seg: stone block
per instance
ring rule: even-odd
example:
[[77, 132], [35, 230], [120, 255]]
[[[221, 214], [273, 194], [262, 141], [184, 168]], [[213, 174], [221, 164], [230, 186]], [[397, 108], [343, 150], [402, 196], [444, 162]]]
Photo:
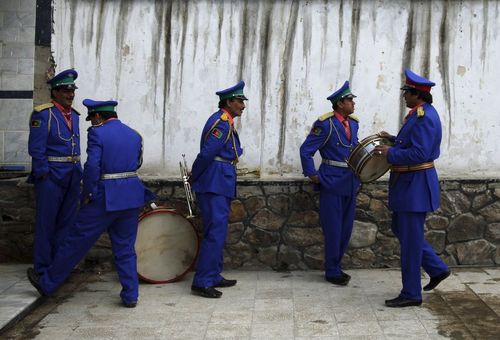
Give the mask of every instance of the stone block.
[[352, 267], [357, 268], [368, 268], [372, 267], [374, 262], [375, 262], [376, 257], [373, 251], [369, 248], [364, 248], [360, 249], [355, 249], [350, 251], [351, 258], [350, 261]]
[[273, 247], [268, 247], [260, 249], [258, 253], [258, 259], [261, 263], [270, 267], [275, 268], [277, 263], [277, 258], [278, 250], [276, 246], [271, 246]]
[[307, 210], [314, 209], [315, 205], [314, 198], [313, 200], [313, 195], [304, 191], [300, 191], [292, 195], [292, 209], [295, 210]]
[[34, 73], [34, 60], [32, 59], [19, 59], [18, 64], [18, 73], [20, 74], [29, 75], [33, 75]]
[[251, 185], [253, 186], [247, 185], [238, 185], [237, 190], [237, 194], [240, 199], [249, 198], [249, 197], [258, 196], [262, 196], [265, 194], [264, 193], [261, 187], [256, 185]]
[[23, 91], [27, 91], [32, 90], [33, 86], [33, 75], [25, 75], [6, 73], [2, 73], [4, 74], [0, 74], [0, 87], [4, 90], [10, 90], [14, 91], [18, 90]]
[[231, 210], [229, 218], [229, 223], [232, 223], [242, 221], [246, 217], [246, 213], [245, 208], [241, 201], [239, 200], [234, 200], [231, 202], [231, 206], [230, 208]]
[[324, 246], [322, 245], [318, 245], [316, 246], [312, 246], [307, 248], [304, 252], [304, 261], [309, 268], [312, 269], [323, 270], [324, 268]]
[[319, 215], [318, 211], [311, 210], [307, 210], [309, 211], [292, 212], [287, 222], [287, 225], [298, 227], [308, 227], [306, 228], [318, 227], [320, 226]]
[[446, 242], [446, 232], [444, 231], [436, 230], [432, 230], [426, 233], [425, 234], [425, 238], [430, 244], [437, 253], [440, 254], [445, 250]]
[[33, 26], [27, 27], [29, 26], [24, 26], [19, 29], [18, 36], [16, 41], [22, 43], [27, 43], [34, 44], [35, 36], [35, 27]]
[[35, 13], [36, 11], [36, 0], [20, 0], [19, 9], [19, 10], [28, 12], [32, 12]]
[[12, 9], [5, 11], [4, 20], [4, 27], [9, 28], [35, 27], [35, 12], [23, 11], [14, 11]]
[[485, 218], [486, 222], [490, 223], [491, 222], [500, 222], [500, 200], [497, 200], [497, 201], [479, 210], [479, 214], [480, 214]]
[[240, 241], [245, 229], [245, 225], [243, 223], [239, 222], [235, 223], [229, 224], [228, 229], [228, 233], [226, 241], [226, 244], [235, 244]]
[[472, 201], [472, 209], [475, 210], [479, 209], [494, 201], [495, 199], [493, 196], [492, 192], [488, 190], [488, 191], [479, 194], [474, 197]]
[[283, 239], [286, 245], [290, 246], [299, 247], [305, 247], [320, 244], [324, 242], [323, 234], [321, 228], [299, 228], [287, 227], [282, 234]]
[[294, 247], [289, 247], [285, 245], [281, 245], [279, 250], [278, 257], [278, 263], [280, 267], [284, 269], [288, 269], [292, 270], [300, 268], [300, 264], [302, 256], [301, 252]]
[[13, 131], [11, 130], [29, 131], [29, 118], [33, 109], [33, 103], [32, 99], [0, 99], [0, 130]]
[[350, 247], [355, 248], [360, 248], [367, 247], [372, 245], [376, 242], [376, 238], [378, 229], [376, 225], [372, 223], [356, 221], [354, 223], [352, 235], [349, 244]]
[[486, 226], [485, 238], [489, 241], [493, 242], [498, 243], [500, 242], [500, 223], [491, 223]]
[[19, 72], [18, 71], [18, 59], [16, 58], [0, 58], [0, 72], [15, 73]]
[[266, 206], [266, 201], [264, 197], [262, 196], [252, 196], [247, 199], [243, 202], [248, 215], [249, 216], [253, 216], [260, 210]]
[[4, 162], [22, 163], [26, 163], [30, 162], [31, 158], [29, 157], [27, 145], [28, 145], [28, 132], [4, 132], [5, 139], [4, 152]]
[[255, 226], [265, 230], [272, 230], [270, 231], [278, 230], [282, 227], [284, 222], [286, 218], [278, 215], [266, 208], [264, 208], [255, 215], [252, 219], [250, 223]]
[[446, 191], [442, 190], [441, 193], [441, 206], [438, 211], [446, 215], [456, 216], [456, 215], [464, 213], [470, 210], [471, 203], [467, 196], [461, 192], [457, 190]]
[[0, 11], [8, 11], [19, 10], [20, 8], [20, 1], [18, 0], [4, 0], [0, 1]]
[[248, 243], [258, 247], [265, 247], [273, 245], [277, 245], [280, 239], [279, 233], [275, 232], [271, 232], [263, 230], [256, 228], [247, 228], [243, 236], [243, 240]]
[[448, 228], [449, 222], [448, 218], [447, 218], [443, 216], [436, 215], [432, 215], [427, 218], [427, 219], [425, 223], [426, 225], [429, 229], [438, 230], [444, 230]]
[[480, 239], [456, 244], [456, 248], [458, 263], [462, 265], [490, 265], [494, 263], [494, 255], [497, 248], [484, 239]]
[[458, 216], [451, 220], [448, 230], [448, 241], [451, 243], [455, 242], [471, 240], [482, 238], [485, 225], [484, 220], [481, 216], [477, 217], [470, 213], [466, 213]]
[[2, 28], [0, 31], [0, 41], [5, 42], [3, 43], [13, 42], [17, 42], [19, 39], [19, 28], [15, 27], [10, 27], [8, 28]]

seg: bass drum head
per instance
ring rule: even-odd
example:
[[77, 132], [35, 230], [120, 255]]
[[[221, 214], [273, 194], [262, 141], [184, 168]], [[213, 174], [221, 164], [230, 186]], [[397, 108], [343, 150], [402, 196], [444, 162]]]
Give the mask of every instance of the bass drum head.
[[390, 165], [385, 157], [379, 157], [373, 154], [375, 147], [379, 145], [387, 145], [391, 146], [394, 144], [388, 139], [374, 134], [363, 139], [356, 147], [351, 154], [348, 160], [348, 163], [359, 178], [362, 183], [366, 183], [371, 182], [381, 177], [390, 169]]
[[139, 277], [143, 280], [150, 283], [166, 283], [178, 281], [194, 266], [199, 250], [199, 236], [191, 222], [173, 210], [163, 208], [159, 208], [148, 212], [140, 216], [136, 243], [135, 246], [137, 257], [137, 269]]

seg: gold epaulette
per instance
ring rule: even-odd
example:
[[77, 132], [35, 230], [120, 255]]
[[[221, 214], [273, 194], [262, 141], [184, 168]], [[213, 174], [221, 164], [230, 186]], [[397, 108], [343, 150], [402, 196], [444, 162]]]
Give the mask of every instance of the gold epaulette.
[[46, 104], [41, 104], [35, 107], [34, 106], [34, 111], [39, 112], [40, 112], [46, 109], [53, 107], [55, 105], [52, 103], [44, 103]]
[[425, 114], [425, 112], [422, 106], [420, 106], [419, 108], [418, 106], [417, 113], [417, 117], [419, 118], [424, 116]]
[[358, 122], [359, 124], [359, 117], [354, 114], [350, 114], [348, 117]]
[[319, 121], [323, 121], [333, 116], [334, 114], [334, 112], [329, 112], [324, 114], [318, 118]]
[[229, 117], [227, 116], [226, 112], [223, 112], [220, 117], [221, 120], [224, 121], [229, 121]]

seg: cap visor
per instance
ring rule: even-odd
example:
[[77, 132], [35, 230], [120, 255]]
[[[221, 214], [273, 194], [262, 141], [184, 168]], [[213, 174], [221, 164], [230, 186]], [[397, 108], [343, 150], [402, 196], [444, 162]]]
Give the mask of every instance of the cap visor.
[[411, 90], [415, 88], [407, 85], [405, 85], [401, 87], [400, 90]]

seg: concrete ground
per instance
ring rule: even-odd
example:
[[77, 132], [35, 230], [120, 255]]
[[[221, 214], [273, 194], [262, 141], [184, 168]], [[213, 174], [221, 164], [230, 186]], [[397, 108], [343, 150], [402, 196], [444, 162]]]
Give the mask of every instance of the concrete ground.
[[[191, 273], [181, 282], [166, 284], [141, 284], [139, 305], [133, 310], [121, 306], [119, 296], [120, 285], [114, 272], [100, 274], [90, 273], [75, 273], [54, 297], [38, 299], [37, 293], [29, 284], [25, 275], [27, 265], [0, 265], [0, 325], [3, 329], [0, 338], [5, 339], [264, 339], [500, 339], [500, 268], [475, 268], [453, 269], [453, 274], [435, 290], [424, 294], [423, 306], [398, 309], [384, 307], [384, 300], [398, 296], [400, 288], [400, 273], [397, 269], [369, 270], [346, 270], [353, 277], [348, 287], [339, 287], [325, 282], [321, 271], [276, 272], [260, 270], [233, 270], [224, 272], [225, 278], [238, 279], [238, 286], [221, 289], [224, 293], [221, 299], [205, 299], [190, 294]], [[13, 324], [19, 316], [25, 317]], [[424, 285], [429, 278], [423, 277]]]

